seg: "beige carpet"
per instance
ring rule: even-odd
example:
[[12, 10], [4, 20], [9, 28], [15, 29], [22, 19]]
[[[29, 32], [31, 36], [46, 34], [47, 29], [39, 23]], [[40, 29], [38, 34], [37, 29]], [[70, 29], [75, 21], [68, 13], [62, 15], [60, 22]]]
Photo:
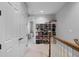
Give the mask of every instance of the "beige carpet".
[[49, 51], [48, 48], [48, 44], [34, 44], [26, 50], [26, 52], [25, 56], [30, 57], [48, 57], [49, 52], [47, 51]]

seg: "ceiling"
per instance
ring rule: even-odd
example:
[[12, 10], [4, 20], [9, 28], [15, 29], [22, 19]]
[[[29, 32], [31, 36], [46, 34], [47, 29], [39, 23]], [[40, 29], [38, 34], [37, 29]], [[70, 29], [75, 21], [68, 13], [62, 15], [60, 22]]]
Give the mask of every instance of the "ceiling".
[[40, 14], [38, 15], [43, 14], [55, 14], [63, 7], [66, 2], [27, 2], [28, 8], [28, 13], [31, 15], [37, 15]]
[[[24, 3], [16, 2], [9, 2], [7, 3], [17, 11], [22, 11], [23, 12], [27, 11], [30, 15], [39, 15], [43, 14], [41, 15], [46, 14], [44, 15], [48, 14], [46, 15], [51, 14], [56, 14], [61, 8], [62, 10], [62, 7], [67, 3], [65, 2], [22, 2]], [[27, 10], [28, 8], [28, 12]]]

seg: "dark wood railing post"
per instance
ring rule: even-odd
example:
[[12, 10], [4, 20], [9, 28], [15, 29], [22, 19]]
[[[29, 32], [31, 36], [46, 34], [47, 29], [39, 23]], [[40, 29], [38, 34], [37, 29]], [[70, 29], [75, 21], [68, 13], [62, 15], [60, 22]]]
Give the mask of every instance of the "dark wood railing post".
[[49, 30], [48, 34], [49, 42], [49, 57], [51, 57], [51, 32]]

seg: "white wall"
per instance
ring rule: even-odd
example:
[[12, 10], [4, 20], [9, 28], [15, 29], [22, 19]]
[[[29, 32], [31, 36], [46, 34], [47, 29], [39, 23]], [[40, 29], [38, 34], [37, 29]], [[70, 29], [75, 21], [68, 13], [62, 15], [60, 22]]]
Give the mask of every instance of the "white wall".
[[[17, 50], [20, 48], [16, 48], [19, 46], [17, 46], [18, 40], [18, 38], [22, 37], [25, 38], [27, 33], [27, 28], [26, 23], [27, 25], [27, 21], [28, 17], [27, 19], [27, 15], [26, 11], [28, 10], [24, 9], [26, 14], [24, 16], [24, 14], [20, 12], [16, 12], [14, 8], [11, 7], [13, 6], [10, 6], [7, 2], [5, 3], [1, 2], [0, 5], [0, 10], [2, 11], [2, 15], [0, 17], [0, 42], [2, 45], [2, 49], [0, 51], [0, 57], [1, 55], [4, 56], [18, 56], [23, 54], [18, 52], [22, 52], [20, 51], [24, 52], [20, 49], [21, 50]], [[8, 53], [7, 55], [7, 50], [10, 49], [14, 49], [9, 53], [11, 54]], [[14, 50], [15, 48], [15, 52]]]
[[79, 38], [79, 3], [75, 2], [71, 2], [73, 3], [67, 3], [57, 15], [56, 14], [58, 22], [57, 23], [57, 36], [65, 39], [72, 39]]

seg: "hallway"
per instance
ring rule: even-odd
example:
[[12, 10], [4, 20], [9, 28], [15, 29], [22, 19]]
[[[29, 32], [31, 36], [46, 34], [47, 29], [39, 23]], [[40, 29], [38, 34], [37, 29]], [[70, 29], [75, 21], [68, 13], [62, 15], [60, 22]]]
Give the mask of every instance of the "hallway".
[[79, 22], [79, 2], [0, 2], [0, 57], [79, 57], [79, 26], [78, 28]]

